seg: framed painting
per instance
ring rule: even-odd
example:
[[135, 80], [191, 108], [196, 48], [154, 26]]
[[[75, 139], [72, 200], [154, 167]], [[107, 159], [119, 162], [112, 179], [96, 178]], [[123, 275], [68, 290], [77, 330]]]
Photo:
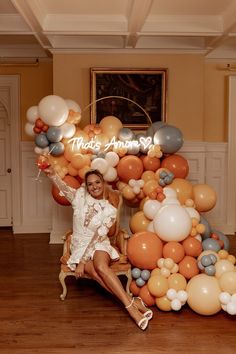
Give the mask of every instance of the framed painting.
[[114, 68], [91, 68], [91, 123], [98, 123], [106, 116], [114, 116], [120, 119], [124, 127], [128, 127], [132, 129], [143, 129], [148, 127], [152, 123], [159, 121], [166, 121], [166, 106], [167, 84], [167, 69], [136, 69]]

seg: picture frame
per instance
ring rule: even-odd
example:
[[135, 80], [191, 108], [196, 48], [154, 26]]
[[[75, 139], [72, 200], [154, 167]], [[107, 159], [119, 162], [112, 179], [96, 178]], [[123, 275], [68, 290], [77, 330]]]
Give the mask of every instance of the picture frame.
[[106, 116], [114, 116], [120, 119], [124, 127], [138, 130], [145, 129], [153, 123], [159, 121], [166, 121], [167, 82], [167, 69], [144, 69], [108, 68], [91, 68], [91, 124], [98, 124]]

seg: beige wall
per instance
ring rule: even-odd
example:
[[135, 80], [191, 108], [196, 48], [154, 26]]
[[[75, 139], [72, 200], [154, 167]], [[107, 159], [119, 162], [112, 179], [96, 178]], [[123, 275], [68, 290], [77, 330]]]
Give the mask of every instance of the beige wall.
[[28, 136], [24, 133], [24, 128], [26, 121], [26, 112], [28, 108], [34, 105], [38, 105], [39, 101], [46, 95], [52, 94], [53, 90], [53, 77], [52, 62], [46, 62], [40, 62], [38, 66], [4, 66], [0, 67], [0, 75], [14, 75], [16, 74], [20, 75], [20, 108], [21, 130], [22, 141], [33, 140]]

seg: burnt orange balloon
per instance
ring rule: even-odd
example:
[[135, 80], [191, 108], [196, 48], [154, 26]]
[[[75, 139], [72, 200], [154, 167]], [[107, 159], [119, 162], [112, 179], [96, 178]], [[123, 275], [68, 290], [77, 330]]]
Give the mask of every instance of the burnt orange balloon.
[[215, 192], [209, 185], [205, 184], [198, 184], [193, 186], [193, 198], [195, 205], [195, 209], [200, 212], [205, 212], [210, 210], [215, 206], [216, 202], [216, 194]]
[[186, 279], [190, 279], [199, 273], [199, 269], [197, 265], [197, 261], [194, 257], [190, 256], [185, 256], [181, 262], [179, 264], [179, 273], [183, 275]]
[[144, 185], [143, 187], [143, 191], [146, 196], [149, 196], [150, 193], [158, 190], [157, 189], [157, 188], [159, 185], [157, 180], [152, 179], [152, 180], [147, 181]]
[[143, 166], [142, 162], [137, 156], [129, 155], [122, 158], [121, 158], [117, 166], [117, 173], [120, 179], [124, 182], [128, 183], [130, 179], [136, 179], [136, 180], [141, 178], [143, 171]]
[[186, 255], [194, 257], [198, 257], [201, 254], [202, 250], [202, 244], [200, 241], [193, 237], [189, 236], [182, 242], [182, 244], [184, 248]]
[[131, 232], [134, 233], [144, 231], [146, 231], [148, 226], [150, 222], [150, 220], [145, 216], [143, 211], [137, 211], [131, 218], [129, 224]]
[[130, 262], [135, 266], [141, 269], [152, 269], [156, 268], [156, 264], [158, 259], [162, 257], [162, 252], [163, 246], [162, 242], [156, 234], [152, 232], [146, 231], [142, 231], [144, 232], [139, 232], [134, 234], [128, 241], [127, 248], [127, 255]]
[[[55, 201], [59, 204], [64, 206], [68, 206], [72, 204], [65, 198], [66, 197], [60, 195], [60, 192], [57, 186], [53, 184], [52, 187], [52, 195]], [[69, 175], [68, 175], [64, 177], [63, 181], [69, 186], [75, 189], [77, 189], [81, 186], [80, 185], [79, 181], [75, 178]]]
[[182, 244], [176, 241], [170, 241], [165, 244], [163, 248], [163, 257], [166, 258], [171, 258], [176, 263], [178, 263], [184, 258], [185, 254], [184, 248]]
[[130, 286], [129, 290], [130, 290], [131, 293], [135, 296], [139, 296], [139, 295], [141, 288], [137, 286], [135, 280], [132, 280]]
[[142, 159], [144, 168], [144, 170], [155, 171], [153, 172], [157, 171], [157, 168], [158, 170], [161, 164], [160, 159], [156, 157], [149, 157], [148, 155], [146, 156]]
[[148, 289], [147, 285], [145, 285], [140, 289], [139, 296], [147, 306], [151, 306], [155, 305], [155, 297], [153, 297]]
[[166, 168], [173, 173], [176, 178], [186, 178], [188, 174], [189, 170], [189, 166], [187, 160], [183, 157], [181, 155], [173, 154], [169, 156], [162, 160], [161, 167]]
[[192, 198], [193, 192], [193, 188], [192, 184], [188, 181], [184, 179], [180, 178], [175, 178], [173, 181], [168, 187], [172, 188], [176, 191], [178, 200], [180, 201], [181, 205], [184, 205], [186, 201], [187, 200]]

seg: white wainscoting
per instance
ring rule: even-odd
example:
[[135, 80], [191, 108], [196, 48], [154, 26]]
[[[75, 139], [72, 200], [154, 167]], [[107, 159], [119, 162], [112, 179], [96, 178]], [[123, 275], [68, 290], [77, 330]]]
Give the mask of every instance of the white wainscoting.
[[[22, 142], [21, 146], [22, 172], [22, 201], [21, 224], [17, 229], [15, 233], [45, 233], [50, 232], [50, 243], [62, 243], [62, 236], [71, 227], [72, 221], [72, 212], [71, 207], [66, 207], [58, 205], [53, 199], [51, 195], [51, 183], [42, 173], [41, 182], [34, 181], [37, 174], [36, 157], [34, 150], [34, 142]], [[206, 183], [213, 187], [217, 195], [217, 204], [211, 211], [204, 214], [204, 216], [209, 222], [212, 227], [228, 234], [234, 234], [235, 226], [235, 221], [227, 219], [229, 201], [227, 199], [227, 143], [185, 142], [182, 148], [178, 153], [187, 159], [189, 164], [189, 174], [187, 179], [193, 184], [197, 184]], [[121, 220], [121, 227], [128, 228], [130, 216], [136, 211], [125, 206], [122, 211]]]

